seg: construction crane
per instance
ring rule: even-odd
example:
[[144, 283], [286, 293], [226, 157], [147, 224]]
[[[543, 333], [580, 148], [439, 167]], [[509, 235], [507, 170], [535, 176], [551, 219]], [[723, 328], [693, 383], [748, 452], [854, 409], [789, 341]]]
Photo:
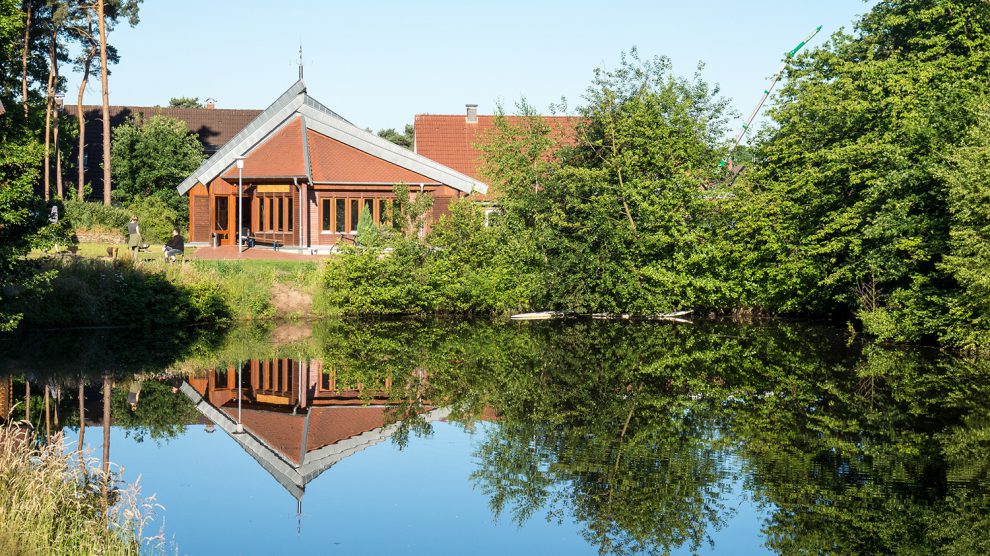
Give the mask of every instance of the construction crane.
[[726, 158], [720, 162], [719, 166], [724, 167], [731, 163], [733, 153], [742, 141], [756, 117], [770, 95], [774, 87], [782, 77], [784, 72], [797, 53], [821, 31], [822, 27], [820, 24], [810, 35], [791, 50], [786, 53], [784, 62], [780, 69], [771, 79], [768, 85], [756, 106], [743, 125], [728, 150]]

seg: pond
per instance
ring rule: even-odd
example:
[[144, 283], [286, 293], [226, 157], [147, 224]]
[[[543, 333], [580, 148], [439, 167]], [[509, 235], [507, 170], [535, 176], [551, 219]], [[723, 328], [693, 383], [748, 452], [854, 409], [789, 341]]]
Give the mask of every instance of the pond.
[[[778, 322], [747, 324], [699, 322], [692, 325], [590, 321], [548, 322], [342, 321], [206, 329], [29, 334], [2, 344], [0, 392], [16, 403], [13, 418], [23, 418], [26, 393], [30, 387], [30, 417], [40, 434], [61, 429], [74, 450], [82, 416], [85, 450], [98, 457], [103, 451], [103, 385], [110, 385], [109, 457], [117, 480], [139, 485], [162, 506], [146, 529], [162, 532], [172, 550], [184, 554], [271, 554], [296, 549], [338, 554], [600, 554], [987, 553], [990, 535], [990, 363], [923, 349], [896, 349], [866, 343], [846, 330]], [[43, 396], [46, 385], [53, 397], [46, 417]]]

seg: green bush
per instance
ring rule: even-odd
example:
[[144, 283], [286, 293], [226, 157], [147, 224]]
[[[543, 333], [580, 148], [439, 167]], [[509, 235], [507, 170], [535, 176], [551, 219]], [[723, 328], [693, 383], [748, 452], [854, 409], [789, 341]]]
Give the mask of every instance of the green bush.
[[80, 259], [67, 261], [45, 260], [35, 262], [39, 271], [53, 270], [57, 273], [50, 283], [31, 292], [18, 302], [23, 304], [24, 324], [29, 327], [112, 325], [143, 327], [172, 327], [186, 324], [222, 321], [230, 318], [230, 310], [221, 290], [214, 284], [203, 281], [184, 283], [175, 275], [179, 270], [148, 269], [134, 266], [127, 260], [119, 260], [112, 263], [94, 259]]
[[97, 229], [116, 230], [121, 231], [125, 230], [130, 217], [128, 210], [115, 206], [107, 206], [100, 203], [75, 200], [68, 200], [64, 202], [67, 218], [76, 229], [87, 230]]
[[150, 196], [137, 200], [129, 206], [128, 211], [138, 216], [143, 240], [152, 243], [163, 243], [171, 237], [171, 230], [176, 227], [182, 232], [188, 228], [187, 215], [178, 211], [166, 201], [157, 196]]
[[162, 243], [171, 238], [171, 231], [174, 226], [182, 232], [188, 228], [187, 216], [156, 195], [136, 200], [126, 208], [115, 206], [107, 206], [100, 203], [71, 200], [65, 201], [65, 206], [67, 219], [76, 230], [112, 230], [126, 235], [127, 225], [131, 216], [138, 216], [143, 238], [145, 242]]
[[369, 314], [384, 315], [424, 313], [503, 314], [528, 308], [538, 284], [537, 261], [529, 242], [503, 224], [485, 226], [483, 212], [476, 206], [466, 202], [455, 204], [449, 214], [436, 223], [427, 241], [401, 235], [393, 235], [381, 240], [390, 247], [368, 247], [353, 249], [331, 261], [327, 268], [320, 306], [329, 314]]

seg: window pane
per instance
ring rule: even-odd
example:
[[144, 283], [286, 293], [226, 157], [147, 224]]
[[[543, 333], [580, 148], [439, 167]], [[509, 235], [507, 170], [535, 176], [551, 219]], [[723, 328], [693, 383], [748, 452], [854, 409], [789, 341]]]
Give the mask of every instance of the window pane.
[[322, 231], [331, 231], [331, 199], [322, 199]]
[[269, 211], [268, 230], [272, 231], [274, 230], [275, 216], [274, 203], [274, 199], [268, 197], [267, 201], [269, 205]]
[[265, 229], [265, 199], [260, 197], [259, 202], [259, 219], [258, 230], [260, 231]]
[[290, 196], [287, 200], [287, 215], [286, 213], [287, 224], [286, 229], [291, 232], [293, 229], [293, 200]]
[[387, 205], [387, 200], [381, 198], [378, 203], [379, 205], [379, 217], [378, 221], [380, 225], [384, 225], [386, 222], [388, 214]]
[[228, 226], [229, 211], [228, 204], [228, 197], [216, 197], [215, 214], [216, 229], [220, 231], [226, 231]]
[[372, 218], [372, 222], [374, 221], [373, 214], [373, 200], [371, 199], [365, 199], [363, 203], [363, 211], [367, 211], [371, 214]]
[[357, 199], [352, 199], [350, 203], [350, 210], [351, 212], [350, 217], [351, 225], [350, 232], [355, 233], [358, 227], [359, 209], [359, 203]]
[[284, 214], [283, 209], [284, 199], [281, 197], [277, 197], [273, 200], [276, 207], [276, 225], [275, 229], [282, 232], [285, 228], [284, 223]]
[[335, 231], [342, 234], [345, 230], [346, 221], [345, 216], [345, 199], [335, 199]]

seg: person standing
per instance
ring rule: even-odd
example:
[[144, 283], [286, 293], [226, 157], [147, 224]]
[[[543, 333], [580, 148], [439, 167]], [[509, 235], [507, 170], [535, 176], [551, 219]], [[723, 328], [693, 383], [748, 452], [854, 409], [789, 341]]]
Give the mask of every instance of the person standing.
[[132, 216], [128, 226], [128, 246], [131, 252], [132, 258], [136, 258], [137, 251], [142, 244], [142, 240], [137, 216]]

